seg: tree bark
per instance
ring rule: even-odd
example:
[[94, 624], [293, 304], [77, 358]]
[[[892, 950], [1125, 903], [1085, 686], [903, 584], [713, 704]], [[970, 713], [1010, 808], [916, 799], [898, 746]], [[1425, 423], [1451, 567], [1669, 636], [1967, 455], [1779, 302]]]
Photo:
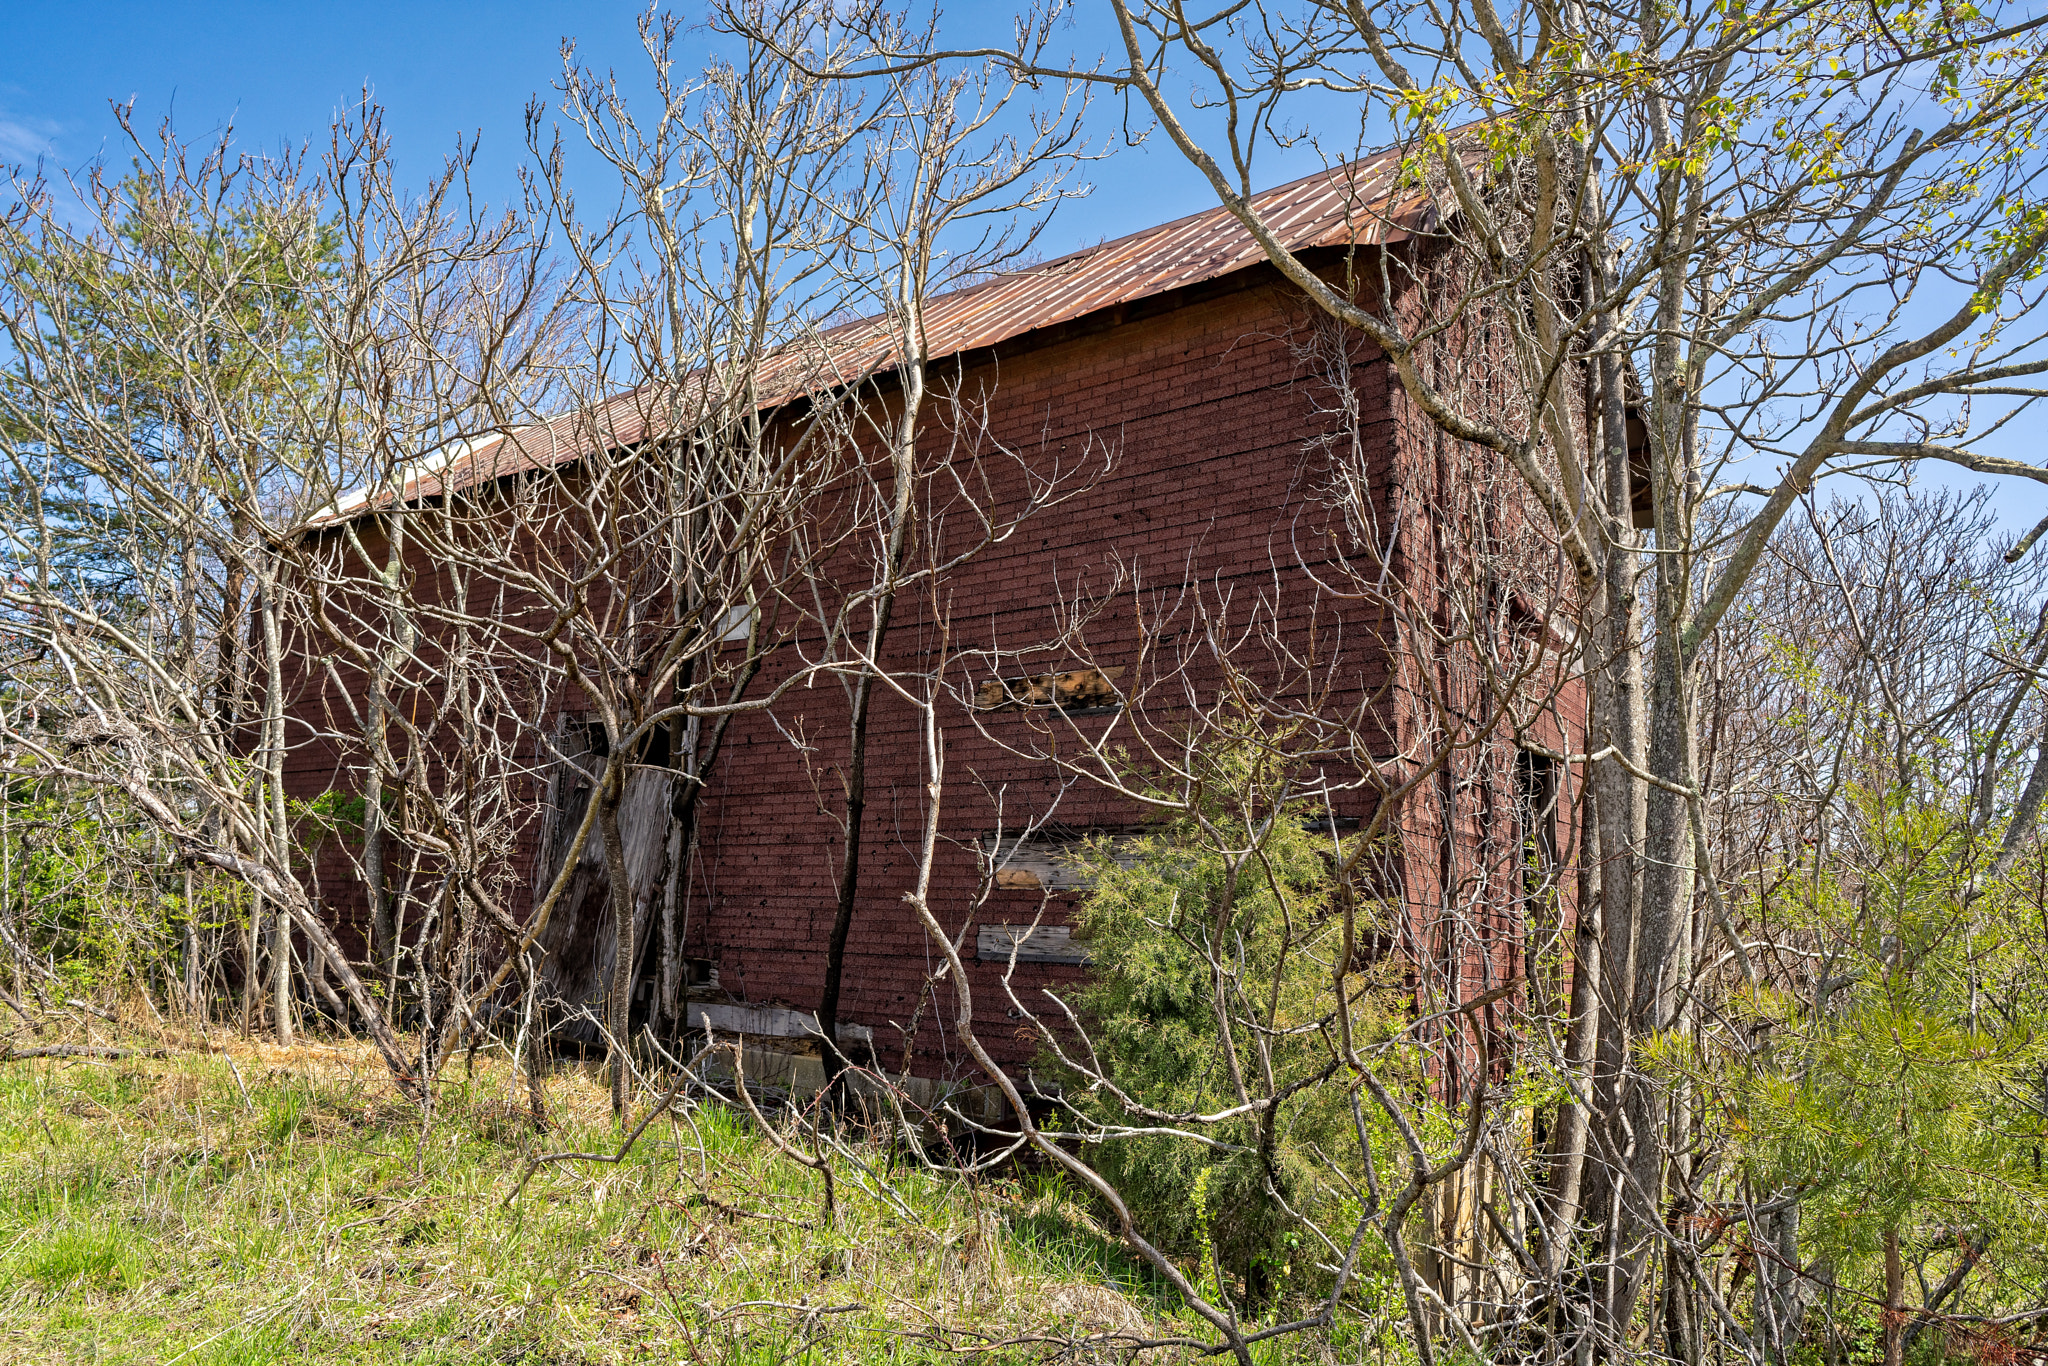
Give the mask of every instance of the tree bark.
[[288, 1048], [294, 1045], [291, 926], [288, 914], [280, 907], [272, 925], [271, 961], [272, 981], [270, 993], [274, 1004], [276, 1038], [280, 1047]]
[[406, 518], [401, 509], [390, 515], [386, 562], [378, 577], [386, 598], [385, 617], [392, 644], [377, 652], [371, 671], [366, 737], [369, 761], [364, 784], [364, 874], [369, 911], [372, 970], [385, 984], [384, 1010], [388, 1013], [396, 1009], [398, 948], [386, 868], [386, 822], [383, 807], [385, 766], [389, 764], [389, 692], [392, 675], [400, 668], [413, 643], [412, 620], [406, 613], [401, 587], [403, 577]]
[[[293, 861], [285, 783], [286, 726], [285, 719], [284, 645], [276, 586], [277, 564], [266, 555], [259, 561], [253, 611], [262, 635], [265, 670], [260, 753], [266, 799], [259, 807], [268, 824], [268, 837], [278, 870], [290, 878]], [[277, 1040], [282, 1048], [293, 1044], [291, 917], [281, 905], [273, 931], [271, 992]]]
[[1578, 855], [1581, 862], [1564, 1055], [1566, 1071], [1582, 1097], [1560, 1102], [1550, 1146], [1550, 1223], [1543, 1250], [1543, 1277], [1554, 1282], [1562, 1273], [1575, 1238], [1582, 1209], [1593, 1072], [1599, 1034], [1602, 921], [1599, 832], [1596, 795], [1589, 790], [1582, 799]]
[[193, 1018], [199, 1018], [202, 1006], [200, 975], [200, 946], [194, 892], [194, 878], [190, 866], [183, 870], [183, 898], [185, 917], [181, 948], [181, 980], [187, 1011]]
[[[383, 775], [374, 753], [365, 775], [364, 800], [363, 864], [366, 896], [370, 918], [371, 971], [376, 978], [387, 983], [385, 1006], [389, 1009], [396, 958], [392, 909], [385, 876], [385, 835], [383, 815]], [[372, 694], [373, 727], [381, 725], [381, 698]]]
[[631, 993], [634, 976], [634, 897], [628, 874], [618, 808], [625, 788], [625, 765], [617, 748], [593, 799], [599, 802], [599, 828], [607, 867], [614, 936], [614, 958], [612, 979], [607, 997], [607, 1042], [612, 1106], [615, 1118], [624, 1116], [629, 1090], [626, 1050], [630, 1028]]
[[260, 940], [258, 931], [262, 921], [264, 898], [259, 891], [252, 896], [243, 936], [242, 993], [242, 1032], [245, 1039], [253, 1035], [261, 1005], [260, 969], [258, 960]]
[[[1591, 1115], [1586, 1140], [1593, 1161], [1581, 1182], [1581, 1207], [1590, 1223], [1615, 1231], [1615, 1204], [1627, 1140], [1621, 1109], [1624, 1077], [1632, 1045], [1629, 1008], [1637, 966], [1637, 941], [1646, 817], [1644, 786], [1631, 770], [1642, 768], [1645, 725], [1641, 640], [1636, 573], [1639, 534], [1631, 527], [1631, 488], [1622, 369], [1611, 357], [1600, 361], [1601, 479], [1608, 526], [1600, 581], [1594, 585], [1589, 638], [1594, 657], [1588, 666], [1589, 752], [1614, 751], [1614, 756], [1590, 765], [1587, 780], [1593, 794], [1600, 865], [1599, 943], [1596, 982], [1598, 995]], [[1602, 1305], [1613, 1305], [1612, 1293], [1598, 1297]], [[1611, 1320], [1603, 1326], [1610, 1335], [1620, 1327]]]

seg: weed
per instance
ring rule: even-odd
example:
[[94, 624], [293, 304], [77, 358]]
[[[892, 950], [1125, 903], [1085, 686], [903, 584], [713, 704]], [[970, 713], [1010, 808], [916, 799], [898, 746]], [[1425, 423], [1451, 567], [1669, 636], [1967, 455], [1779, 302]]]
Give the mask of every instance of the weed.
[[52, 1228], [23, 1247], [10, 1270], [21, 1279], [35, 1281], [48, 1290], [119, 1291], [130, 1272], [131, 1248], [124, 1231], [69, 1223]]

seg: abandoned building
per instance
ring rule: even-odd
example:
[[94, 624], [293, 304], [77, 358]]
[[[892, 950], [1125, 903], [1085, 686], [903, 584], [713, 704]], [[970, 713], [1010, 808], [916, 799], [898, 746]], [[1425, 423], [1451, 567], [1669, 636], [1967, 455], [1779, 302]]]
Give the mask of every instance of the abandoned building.
[[[1028, 1067], [1038, 1050], [1000, 985], [1014, 952], [1020, 993], [1078, 981], [1088, 956], [1065, 919], [1077, 889], [1061, 843], [1091, 831], [1130, 831], [1148, 819], [1134, 804], [1028, 756], [1033, 749], [1134, 724], [1124, 702], [1172, 661], [1198, 706], [1217, 676], [1200, 636], [1238, 642], [1243, 677], [1335, 718], [1391, 772], [1425, 773], [1390, 816], [1375, 890], [1398, 908], [1382, 951], [1405, 955], [1417, 992], [1474, 995], [1529, 972], [1534, 941], [1557, 930], [1534, 909], [1532, 864], [1564, 862], [1551, 817], [1577, 726], [1568, 682], [1516, 715], [1472, 660], [1489, 650], [1487, 620], [1542, 635], [1541, 585], [1561, 574], [1552, 552], [1518, 520], [1519, 494], [1502, 469], [1438, 433], [1407, 398], [1387, 362], [1355, 338], [1340, 338], [1341, 374], [1330, 373], [1328, 327], [1229, 214], [1213, 209], [934, 299], [925, 326], [958, 391], [978, 395], [984, 430], [1018, 451], [1100, 455], [1086, 486], [951, 573], [941, 595], [910, 593], [899, 607], [884, 661], [912, 666], [941, 636], [997, 662], [943, 714], [949, 781], [931, 904], [958, 931], [975, 989], [981, 1035], [1006, 1066]], [[684, 979], [664, 989], [651, 951], [634, 979], [642, 1018], [798, 1039], [815, 1024], [840, 879], [839, 770], [847, 743], [846, 690], [830, 679], [732, 721], [700, 802], [696, 859], [679, 870], [653, 854], [628, 863], [646, 944], [672, 937]], [[903, 898], [916, 857], [925, 778], [913, 711], [886, 693], [876, 700], [867, 756], [867, 825], [859, 894], [845, 958], [841, 1029], [894, 1072], [967, 1078], [936, 948]], [[1263, 216], [1324, 277], [1399, 288], [1428, 247], [1426, 205], [1397, 189], [1391, 159], [1316, 174], [1259, 196]], [[563, 1002], [598, 1010], [611, 978], [605, 861], [594, 837], [541, 942]], [[509, 856], [505, 913], [519, 920], [559, 874], [562, 843], [584, 809], [570, 767], [558, 762], [534, 778]], [[290, 773], [300, 796], [360, 788], [361, 765], [336, 738], [330, 675], [306, 671]], [[365, 952], [370, 910], [347, 853], [329, 839], [308, 871], [352, 955]], [[455, 498], [504, 467], [475, 450], [405, 496]], [[1340, 832], [1373, 818], [1375, 784], [1351, 773], [1327, 817]], [[569, 713], [549, 721], [569, 758], [603, 743], [602, 731]], [[665, 779], [623, 809], [625, 824], [669, 819]], [[1093, 592], [1084, 657], [1061, 627]], [[1434, 359], [1445, 368], [1479, 364], [1484, 348]], [[1381, 253], [1407, 253], [1407, 272], [1378, 270]], [[1065, 655], [1023, 647], [1063, 639]]]

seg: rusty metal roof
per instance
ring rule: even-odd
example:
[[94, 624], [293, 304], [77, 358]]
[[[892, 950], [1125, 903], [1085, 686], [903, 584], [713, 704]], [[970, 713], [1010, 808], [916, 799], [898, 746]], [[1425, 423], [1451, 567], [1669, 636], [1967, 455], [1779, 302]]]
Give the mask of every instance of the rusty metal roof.
[[[933, 360], [991, 346], [1099, 311], [1227, 275], [1265, 262], [1265, 252], [1228, 210], [1220, 206], [941, 295], [924, 308], [928, 354]], [[1402, 155], [1397, 148], [1311, 175], [1253, 196], [1251, 206], [1288, 249], [1396, 242], [1408, 236], [1429, 205], [1421, 187], [1396, 185]], [[615, 448], [640, 442], [665, 421], [656, 412], [675, 408], [646, 389], [637, 389], [555, 419], [470, 443], [434, 468], [417, 467], [396, 496], [403, 502], [469, 487], [523, 471], [566, 463], [599, 448]], [[839, 388], [886, 368], [894, 358], [894, 333], [888, 320], [877, 316], [845, 324], [769, 358], [757, 379], [763, 407], [775, 407], [821, 390]], [[373, 501], [357, 493], [314, 519], [317, 524], [359, 515]]]
[[[1109, 307], [1146, 298], [1245, 269], [1267, 260], [1263, 250], [1230, 212], [1220, 206], [939, 297], [928, 308], [927, 333], [934, 358], [982, 348]], [[1426, 202], [1418, 190], [1401, 199], [1392, 192], [1399, 154], [1391, 152], [1316, 174], [1254, 196], [1251, 206], [1288, 249], [1390, 242], [1408, 235], [1409, 220]]]

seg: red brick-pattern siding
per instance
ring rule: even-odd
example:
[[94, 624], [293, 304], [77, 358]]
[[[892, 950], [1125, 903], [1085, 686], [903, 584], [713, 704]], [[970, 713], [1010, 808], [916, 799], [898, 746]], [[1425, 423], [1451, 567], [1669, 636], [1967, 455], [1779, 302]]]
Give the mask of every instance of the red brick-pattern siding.
[[[1313, 647], [1342, 685], [1325, 702], [1341, 709], [1391, 682], [1399, 689], [1378, 711], [1390, 753], [1427, 731], [1423, 688], [1382, 605], [1319, 593], [1301, 561], [1329, 581], [1332, 515], [1322, 494], [1323, 457], [1309, 448], [1336, 420], [1312, 402], [1317, 381], [1297, 350], [1313, 323], [1300, 303], [1264, 269], [1141, 317], [946, 367], [936, 382], [971, 398], [991, 438], [1038, 472], [1110, 463], [1079, 496], [1040, 514], [943, 583], [939, 600], [911, 594], [900, 604], [884, 662], [926, 668], [944, 623], [956, 647], [1015, 650], [1054, 634], [1056, 602], [1123, 585], [1088, 630], [1088, 658], [1035, 656], [1010, 672], [1125, 663], [1139, 654], [1135, 603], [1171, 600], [1195, 583], [1212, 609], [1228, 598], [1232, 620], [1269, 619], [1275, 638]], [[774, 714], [738, 720], [707, 791], [701, 859], [686, 896], [687, 953], [717, 962], [724, 988], [748, 1002], [816, 1007], [841, 855], [838, 772], [846, 750], [846, 692], [829, 678], [787, 694]], [[1504, 736], [1470, 747], [1400, 813], [1399, 850], [1382, 876], [1397, 897], [1419, 998], [1434, 1010], [1447, 990], [1472, 994], [1520, 972], [1511, 742]], [[862, 889], [845, 974], [842, 1019], [872, 1026], [883, 1061], [931, 1075], [964, 1069], [950, 986], [933, 984], [941, 957], [906, 904], [923, 817], [922, 752], [911, 709], [883, 692], [872, 717]], [[1080, 783], [1050, 811], [1056, 775], [985, 740], [957, 710], [947, 715], [944, 835], [929, 900], [941, 922], [961, 932], [979, 1032], [1005, 1064], [1027, 1065], [1039, 1049], [1011, 1012], [998, 967], [973, 960], [974, 924], [1031, 919], [1040, 901], [1035, 892], [983, 889], [974, 841], [994, 828], [1052, 814], [1069, 827], [1130, 825], [1144, 813]], [[1461, 547], [1464, 482], [1487, 464], [1439, 437], [1399, 394], [1385, 365], [1365, 355], [1356, 369], [1364, 464], [1376, 501], [1407, 516], [1395, 563], [1418, 610], [1443, 618], [1476, 571]], [[303, 677], [291, 778], [296, 796], [356, 787], [345, 745], [313, 737], [344, 730], [323, 676]], [[367, 914], [346, 854], [329, 841], [309, 870], [351, 949], [360, 953]], [[541, 793], [528, 784], [529, 807], [503, 865], [508, 909], [523, 915], [533, 886]], [[1433, 691], [1475, 714], [1485, 706], [1474, 671], [1443, 659]], [[984, 439], [980, 448], [999, 514], [1022, 504], [1023, 483]], [[1031, 963], [1016, 970], [1018, 994], [1037, 1006], [1040, 988], [1078, 981], [1081, 969]], [[932, 530], [934, 556], [975, 529], [956, 506]], [[1281, 689], [1301, 683], [1250, 650], [1242, 663]], [[1020, 713], [984, 722], [1024, 737], [1033, 720]], [[948, 446], [941, 404], [926, 443], [934, 453]], [[1107, 717], [1077, 719], [1084, 730], [1129, 722]], [[1048, 922], [1061, 923], [1066, 901], [1054, 896]], [[1339, 815], [1369, 816], [1364, 798]]]

